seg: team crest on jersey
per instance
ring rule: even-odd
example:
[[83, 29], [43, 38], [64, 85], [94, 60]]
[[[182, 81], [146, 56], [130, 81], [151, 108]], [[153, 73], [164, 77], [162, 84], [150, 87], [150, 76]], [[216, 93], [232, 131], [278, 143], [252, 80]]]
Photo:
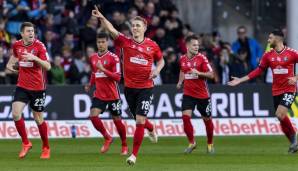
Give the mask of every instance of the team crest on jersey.
[[271, 61], [274, 62], [275, 60], [274, 56], [272, 59], [271, 57]]
[[148, 52], [151, 51], [151, 47], [147, 47], [147, 49], [146, 49]]
[[284, 62], [288, 61], [288, 57], [286, 55], [283, 59]]
[[32, 49], [30, 53], [33, 54], [35, 54], [35, 49]]
[[106, 65], [108, 62], [105, 60], [104, 59], [103, 65]]

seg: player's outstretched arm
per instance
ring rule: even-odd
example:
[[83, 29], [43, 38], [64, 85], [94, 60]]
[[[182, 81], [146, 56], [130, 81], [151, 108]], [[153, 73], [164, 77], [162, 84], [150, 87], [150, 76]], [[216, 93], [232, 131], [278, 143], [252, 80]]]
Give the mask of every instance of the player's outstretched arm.
[[10, 72], [17, 73], [18, 71], [18, 66], [17, 65], [18, 59], [16, 58], [12, 55], [9, 60], [6, 66], [7, 70], [12, 71]]
[[230, 77], [233, 79], [227, 83], [229, 86], [236, 86], [240, 84], [249, 80], [249, 78], [250, 77], [246, 76], [240, 78], [231, 76], [233, 77]]
[[97, 6], [96, 5], [94, 6], [95, 8], [96, 9], [92, 10], [92, 16], [96, 17], [101, 21], [102, 27], [103, 27], [108, 30], [108, 31], [111, 35], [113, 39], [117, 38], [119, 34], [119, 33], [113, 26], [104, 16], [99, 10]]

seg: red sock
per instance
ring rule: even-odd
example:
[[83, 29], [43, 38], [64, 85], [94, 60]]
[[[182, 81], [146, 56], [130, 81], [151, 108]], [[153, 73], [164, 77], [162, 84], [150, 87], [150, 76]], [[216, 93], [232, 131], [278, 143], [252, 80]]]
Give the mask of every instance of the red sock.
[[46, 148], [49, 149], [48, 135], [47, 126], [46, 122], [44, 121], [42, 124], [38, 125], [38, 127], [40, 135], [41, 138], [43, 143], [42, 148]]
[[290, 138], [289, 130], [285, 124], [284, 124], [280, 121], [281, 128], [283, 132], [286, 136], [289, 141], [291, 141], [291, 136]]
[[290, 120], [288, 116], [286, 116], [281, 120], [280, 121], [280, 122], [282, 130], [289, 140], [290, 142], [293, 135], [294, 136], [296, 133]]
[[23, 118], [19, 119], [21, 120], [15, 121], [14, 120], [16, 128], [22, 140], [23, 144], [28, 144], [29, 142], [27, 135], [27, 133], [25, 127], [24, 119]]
[[211, 116], [208, 120], [203, 120], [205, 124], [206, 131], [207, 137], [207, 143], [209, 144], [213, 144], [213, 135], [214, 127]]
[[106, 130], [101, 120], [98, 116], [93, 116], [91, 117], [90, 118], [90, 119], [94, 127], [97, 130], [102, 134], [105, 139], [107, 139], [111, 138], [111, 137]]
[[144, 124], [136, 124], [136, 128], [133, 139], [133, 149], [132, 154], [135, 156], [137, 156], [140, 146], [141, 146], [144, 135]]
[[113, 120], [117, 130], [122, 142], [122, 146], [127, 146], [126, 137], [126, 129], [124, 125], [125, 124], [123, 124], [121, 119], [115, 119]]
[[148, 131], [152, 132], [153, 130], [153, 125], [147, 118], [145, 121], [145, 125], [144, 126]]
[[193, 127], [191, 121], [191, 117], [187, 115], [183, 115], [182, 117], [183, 121], [184, 131], [188, 139], [189, 143], [194, 144], [194, 134]]

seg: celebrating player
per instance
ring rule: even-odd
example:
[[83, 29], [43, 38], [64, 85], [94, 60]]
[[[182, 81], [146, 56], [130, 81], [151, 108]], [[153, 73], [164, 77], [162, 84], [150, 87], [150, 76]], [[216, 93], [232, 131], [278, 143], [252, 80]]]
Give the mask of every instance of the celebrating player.
[[32, 108], [34, 118], [38, 126], [39, 132], [43, 143], [42, 146], [42, 152], [40, 158], [45, 159], [50, 159], [50, 149], [48, 141], [48, 134], [47, 125], [43, 118], [43, 113], [46, 94], [45, 89], [46, 91], [45, 71], [50, 69], [51, 67], [46, 49], [43, 43], [36, 39], [35, 38], [35, 33], [33, 24], [29, 22], [24, 22], [21, 26], [21, 35], [22, 39], [17, 41], [13, 45], [13, 55], [11, 56], [7, 65], [7, 69], [11, 70], [13, 72], [18, 73], [18, 80], [16, 89], [14, 95], [12, 106], [12, 113], [16, 128], [18, 132], [22, 139], [22, 148], [19, 154], [19, 158], [24, 158], [32, 147], [32, 143], [28, 139], [25, 127], [24, 119], [22, 118], [22, 114], [23, 110], [27, 103], [29, 103], [31, 110]]
[[[131, 20], [131, 24], [132, 38], [129, 38], [118, 32], [108, 20], [101, 14], [96, 6], [94, 10], [92, 10], [92, 15], [96, 17], [101, 21], [101, 25], [108, 31], [115, 40], [116, 46], [123, 48], [123, 54], [124, 88], [125, 95], [130, 111], [133, 115], [136, 121], [136, 128], [133, 140], [133, 148], [131, 156], [126, 160], [129, 165], [135, 164], [137, 155], [144, 136], [144, 128], [148, 129], [149, 133], [149, 137], [153, 142], [157, 142], [157, 136], [153, 126], [148, 120], [146, 116], [148, 114], [153, 98], [153, 80], [160, 72], [164, 65], [164, 62], [160, 48], [155, 42], [144, 36], [147, 26], [146, 20], [138, 16]], [[156, 69], [152, 70], [153, 61], [157, 61]]]
[[258, 76], [269, 67], [271, 68], [273, 74], [273, 78], [272, 91], [274, 103], [275, 113], [280, 122], [282, 130], [290, 142], [289, 153], [294, 153], [298, 151], [297, 141], [296, 134], [295, 130], [287, 114], [288, 110], [293, 102], [295, 98], [296, 90], [296, 84], [298, 77], [294, 75], [294, 69], [295, 65], [298, 61], [298, 52], [288, 47], [283, 44], [284, 40], [284, 34], [279, 30], [275, 30], [269, 34], [268, 42], [272, 48], [270, 51], [265, 53], [261, 59], [259, 66], [254, 70], [247, 75], [241, 78], [233, 77], [231, 78], [234, 79], [227, 84], [231, 86], [235, 86], [241, 83], [257, 77]]
[[120, 63], [118, 56], [108, 51], [108, 35], [104, 33], [97, 34], [97, 41], [98, 53], [94, 54], [90, 57], [90, 62], [92, 69], [90, 84], [85, 86], [85, 90], [89, 93], [91, 86], [95, 84], [96, 88], [93, 99], [91, 108], [90, 119], [94, 127], [102, 134], [105, 139], [104, 145], [102, 147], [100, 151], [103, 153], [107, 152], [111, 143], [112, 143], [112, 138], [106, 130], [101, 120], [98, 116], [99, 114], [104, 112], [108, 108], [113, 118], [114, 123], [120, 136], [122, 142], [122, 146], [121, 155], [128, 155], [128, 149], [126, 141], [126, 129], [121, 119], [121, 102], [119, 93], [118, 84], [121, 78]]
[[213, 140], [213, 132], [214, 128], [211, 116], [211, 107], [210, 96], [207, 85], [206, 79], [214, 79], [214, 74], [206, 56], [198, 52], [199, 48], [199, 38], [194, 35], [190, 35], [186, 39], [187, 54], [181, 56], [180, 61], [180, 74], [178, 83], [176, 88], [180, 89], [183, 85], [182, 116], [184, 128], [184, 131], [187, 136], [189, 142], [189, 146], [185, 149], [184, 153], [190, 153], [197, 147], [196, 143], [194, 139], [194, 134], [193, 127], [191, 121], [191, 117], [192, 113], [195, 108], [201, 113], [203, 120], [205, 124], [207, 136], [207, 153], [214, 153]]

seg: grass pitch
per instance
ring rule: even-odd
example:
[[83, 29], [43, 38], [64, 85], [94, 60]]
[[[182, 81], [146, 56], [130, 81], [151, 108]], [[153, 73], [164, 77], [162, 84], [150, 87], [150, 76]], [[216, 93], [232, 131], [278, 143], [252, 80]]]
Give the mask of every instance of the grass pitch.
[[[128, 166], [125, 162], [127, 156], [120, 156], [120, 139], [116, 138], [109, 151], [105, 154], [100, 154], [99, 150], [103, 140], [99, 139], [51, 139], [50, 142], [52, 154], [50, 160], [41, 160], [39, 157], [41, 150], [41, 144], [39, 139], [32, 140], [33, 148], [25, 159], [18, 159], [18, 153], [21, 145], [20, 140], [0, 140], [0, 171], [18, 170], [39, 171], [65, 171], [69, 170], [74, 171], [86, 171], [91, 170], [114, 171], [136, 170], [141, 171], [145, 170], [160, 171], [166, 170], [173, 171], [184, 170], [182, 171], [200, 170], [205, 171], [244, 170], [257, 171], [255, 170], [271, 171], [275, 170], [282, 171], [289, 170], [298, 171], [298, 154], [291, 155], [287, 153], [288, 145], [286, 138], [282, 136], [240, 136], [236, 137], [215, 137], [215, 143], [216, 155], [206, 155], [206, 142], [205, 137], [196, 137], [198, 145], [197, 149], [191, 154], [187, 155], [183, 154], [183, 150], [188, 145], [185, 137], [160, 138], [158, 144], [151, 144], [148, 139], [145, 137], [135, 166]], [[132, 147], [132, 139], [128, 140], [130, 150]]]

